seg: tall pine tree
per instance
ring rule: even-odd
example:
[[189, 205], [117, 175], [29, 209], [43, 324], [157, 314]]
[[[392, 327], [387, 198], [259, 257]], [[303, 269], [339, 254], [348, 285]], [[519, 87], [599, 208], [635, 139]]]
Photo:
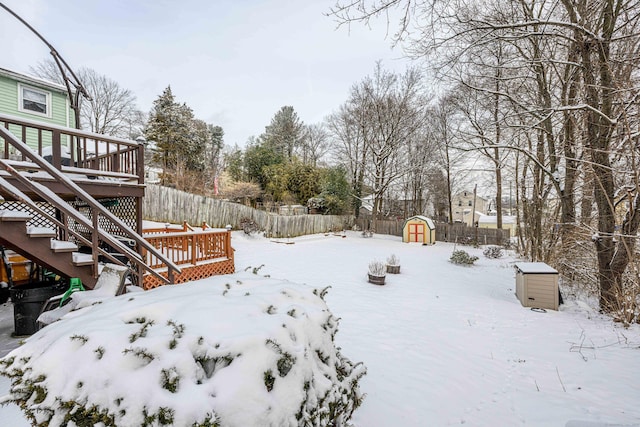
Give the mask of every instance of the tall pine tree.
[[266, 126], [265, 132], [261, 137], [265, 144], [266, 144], [284, 156], [289, 162], [293, 157], [296, 150], [302, 146], [305, 134], [304, 129], [304, 124], [299, 118], [292, 106], [283, 106], [273, 117], [270, 125]]
[[154, 142], [156, 149], [153, 160], [163, 168], [163, 174], [165, 178], [179, 169], [184, 170], [201, 171], [204, 166], [203, 152], [209, 139], [206, 123], [194, 120], [193, 111], [185, 104], [177, 103], [169, 85], [153, 104], [145, 130], [146, 141]]

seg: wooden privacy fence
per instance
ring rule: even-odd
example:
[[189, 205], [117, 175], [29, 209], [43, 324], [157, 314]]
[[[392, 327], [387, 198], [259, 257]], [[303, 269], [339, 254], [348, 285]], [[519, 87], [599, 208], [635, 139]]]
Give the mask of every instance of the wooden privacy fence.
[[321, 233], [332, 230], [350, 229], [353, 225], [354, 217], [350, 216], [324, 215], [279, 215], [258, 210], [239, 204], [192, 194], [157, 185], [147, 185], [143, 202], [143, 218], [161, 222], [180, 223], [186, 221], [191, 224], [200, 224], [205, 222], [212, 227], [223, 228], [230, 224], [234, 229], [242, 229], [241, 222], [248, 219], [254, 223], [269, 236], [278, 237], [292, 237], [310, 234]]
[[468, 243], [476, 242], [482, 245], [503, 245], [509, 241], [510, 237], [510, 229], [496, 229], [476, 227], [472, 227], [459, 223], [452, 224], [442, 223], [436, 223], [436, 241], [442, 241]]
[[[510, 233], [509, 229], [500, 229], [480, 228], [470, 227], [465, 224], [457, 224], [436, 223], [436, 241], [441, 241], [465, 243], [473, 242], [477, 240], [477, 244], [484, 244], [503, 245], [510, 239]], [[376, 220], [363, 218], [358, 218], [356, 223], [361, 230], [371, 230], [378, 234], [384, 234], [402, 236], [403, 231], [404, 219], [390, 220]]]
[[389, 235], [402, 236], [402, 228], [405, 220], [395, 219], [397, 220], [376, 220], [368, 218], [358, 218], [356, 222], [360, 230], [370, 230], [378, 234], [385, 234]]

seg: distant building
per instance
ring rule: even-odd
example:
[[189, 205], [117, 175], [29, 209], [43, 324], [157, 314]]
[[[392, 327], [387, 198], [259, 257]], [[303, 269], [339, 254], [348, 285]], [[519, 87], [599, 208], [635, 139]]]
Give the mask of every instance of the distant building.
[[[494, 229], [497, 228], [497, 215], [490, 215], [478, 214], [478, 217], [476, 219], [479, 228], [490, 228]], [[511, 236], [515, 236], [517, 224], [516, 220], [516, 216], [502, 215], [502, 229], [509, 229]]]
[[[408, 199], [399, 199], [383, 198], [382, 203], [382, 211], [379, 215], [383, 218], [404, 219], [415, 214], [433, 216], [435, 210], [434, 203], [430, 200], [423, 200], [419, 202]], [[359, 214], [365, 217], [372, 216], [374, 201], [374, 195], [369, 195], [361, 198], [361, 206], [359, 210]]]
[[[452, 197], [452, 204], [453, 222], [462, 222], [472, 227], [474, 220], [477, 222], [478, 216], [472, 214], [474, 209], [474, 195], [473, 191], [463, 191], [456, 194]], [[486, 214], [489, 201], [481, 196], [475, 195], [475, 212], [481, 214]]]

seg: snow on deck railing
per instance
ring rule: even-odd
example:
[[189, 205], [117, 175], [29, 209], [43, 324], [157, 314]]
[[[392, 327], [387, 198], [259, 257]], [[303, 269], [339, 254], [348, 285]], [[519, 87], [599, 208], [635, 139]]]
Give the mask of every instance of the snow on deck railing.
[[[227, 259], [232, 258], [231, 237], [231, 232], [226, 230], [218, 229], [205, 230], [190, 232], [180, 232], [162, 233], [150, 235], [145, 235], [145, 239], [161, 253], [178, 265], [190, 264], [195, 265], [199, 263], [216, 259]], [[163, 267], [163, 263], [158, 260], [154, 254], [147, 253], [146, 258], [147, 264], [153, 268], [158, 268]]]
[[[0, 113], [0, 126], [4, 127], [26, 144], [36, 153], [47, 160], [58, 170], [65, 168], [91, 170], [98, 172], [118, 174], [136, 179], [139, 184], [144, 183], [144, 145], [135, 141], [55, 125]], [[0, 138], [0, 159], [26, 161], [27, 157], [18, 151], [14, 150], [9, 142]], [[31, 162], [32, 169], [36, 166]]]
[[[143, 146], [129, 141], [52, 125], [48, 125], [0, 114], [0, 123], [4, 121], [5, 126], [0, 126], [0, 139], [4, 145], [3, 155], [0, 155], [0, 168], [7, 172], [22, 184], [53, 205], [92, 233], [91, 244], [93, 251], [94, 272], [97, 272], [98, 253], [105, 255], [104, 250], [100, 249], [98, 242], [103, 241], [128, 258], [135, 265], [138, 272], [144, 269], [164, 282], [173, 283], [174, 273], [180, 273], [180, 268], [151, 245], [147, 241], [75, 183], [61, 171], [60, 159], [56, 157], [56, 143], [59, 154], [61, 130], [72, 136], [85, 137], [94, 137], [120, 145], [128, 145], [135, 144], [141, 160], [138, 164], [143, 170]], [[74, 209], [55, 193], [45, 186], [34, 181], [11, 165], [6, 157], [9, 153], [9, 145], [14, 153], [20, 153], [22, 161], [28, 160], [33, 162], [34, 167], [48, 174], [91, 208], [93, 221]], [[169, 269], [167, 278], [162, 277], [150, 267], [144, 263], [139, 254], [135, 252], [98, 226], [98, 215], [103, 220], [108, 222], [125, 233], [126, 237], [133, 239], [142, 249], [152, 254]], [[22, 128], [22, 141], [11, 132], [9, 124], [17, 122], [38, 128], [39, 148], [37, 153], [25, 141], [27, 132], [25, 127]], [[52, 162], [38, 154], [42, 152], [42, 129], [52, 131], [52, 138], [54, 145]], [[43, 212], [29, 197], [0, 177], [0, 182], [5, 191], [12, 191], [16, 199], [33, 207], [39, 212]], [[142, 172], [139, 182], [143, 183], [144, 176]], [[117, 163], [118, 156], [111, 159]], [[57, 224], [56, 219], [51, 219]]]

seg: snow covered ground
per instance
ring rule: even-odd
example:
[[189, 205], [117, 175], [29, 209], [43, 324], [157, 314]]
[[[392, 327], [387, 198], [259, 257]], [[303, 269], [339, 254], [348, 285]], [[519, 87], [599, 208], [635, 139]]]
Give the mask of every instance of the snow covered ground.
[[[320, 288], [331, 285], [326, 301], [333, 314], [341, 319], [336, 340], [343, 354], [355, 362], [363, 361], [369, 371], [361, 382], [362, 391], [367, 394], [363, 404], [355, 413], [353, 422], [358, 427], [471, 425], [476, 426], [556, 426], [577, 427], [640, 426], [640, 324], [624, 330], [581, 301], [569, 301], [557, 311], [535, 312], [521, 306], [514, 294], [515, 280], [512, 257], [493, 260], [483, 258], [481, 249], [461, 248], [480, 258], [473, 267], [460, 267], [447, 262], [454, 245], [440, 242], [433, 246], [406, 244], [396, 237], [376, 235], [372, 238], [362, 238], [358, 233], [347, 232], [346, 237], [318, 235], [276, 241], [235, 231], [231, 242], [236, 250], [236, 271], [262, 266], [260, 274]], [[401, 259], [401, 275], [388, 275], [385, 287], [372, 285], [366, 281], [367, 265], [374, 259], [383, 261], [393, 253]], [[14, 406], [0, 407], [0, 425], [16, 427], [28, 425]], [[18, 344], [0, 328], [0, 352]], [[0, 379], [0, 396], [8, 389], [8, 380]], [[0, 310], [0, 322], [7, 319], [7, 306]]]

